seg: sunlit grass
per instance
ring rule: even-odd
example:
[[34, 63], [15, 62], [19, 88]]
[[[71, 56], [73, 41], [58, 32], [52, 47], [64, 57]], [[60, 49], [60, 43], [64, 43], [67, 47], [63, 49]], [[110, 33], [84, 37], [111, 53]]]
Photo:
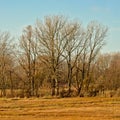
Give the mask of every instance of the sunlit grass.
[[120, 110], [120, 98], [100, 98], [95, 97], [91, 98], [64, 98], [60, 99], [52, 98], [47, 99], [39, 98], [21, 99], [11, 99], [1, 98], [0, 101], [0, 120], [81, 120], [79, 119], [86, 120], [105, 120], [109, 119], [110, 120], [114, 120], [112, 119], [119, 120], [120, 118], [120, 114], [119, 116]]

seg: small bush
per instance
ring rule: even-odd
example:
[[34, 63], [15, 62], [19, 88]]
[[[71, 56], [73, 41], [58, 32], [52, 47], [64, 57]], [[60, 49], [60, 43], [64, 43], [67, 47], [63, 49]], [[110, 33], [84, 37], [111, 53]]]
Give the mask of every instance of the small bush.
[[116, 91], [112, 90], [107, 90], [109, 91], [105, 91], [104, 97], [114, 97], [116, 93]]
[[120, 97], [120, 88], [118, 89], [117, 90], [115, 96], [118, 97]]
[[73, 97], [77, 96], [77, 92], [75, 90], [71, 90], [70, 93], [68, 90], [64, 90], [64, 89], [60, 92], [60, 96], [61, 98], [68, 97]]

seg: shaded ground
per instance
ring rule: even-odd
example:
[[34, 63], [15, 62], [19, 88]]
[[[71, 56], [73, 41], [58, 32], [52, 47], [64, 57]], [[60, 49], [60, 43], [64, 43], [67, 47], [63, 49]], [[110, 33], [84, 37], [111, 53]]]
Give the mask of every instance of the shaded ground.
[[120, 118], [120, 98], [99, 98], [93, 97], [95, 98], [71, 98], [53, 99], [47, 99], [39, 98], [41, 99], [36, 98], [26, 99], [6, 99], [1, 98], [0, 101], [0, 120], [119, 120]]

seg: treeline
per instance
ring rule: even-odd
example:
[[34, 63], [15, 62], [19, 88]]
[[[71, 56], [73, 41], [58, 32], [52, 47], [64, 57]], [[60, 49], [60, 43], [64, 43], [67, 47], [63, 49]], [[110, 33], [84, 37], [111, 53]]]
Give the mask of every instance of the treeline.
[[103, 92], [106, 90], [115, 90], [119, 89], [120, 83], [120, 53], [112, 54], [100, 54], [100, 50], [101, 50], [105, 43], [105, 38], [107, 34], [107, 27], [93, 21], [88, 24], [87, 27], [83, 27], [79, 22], [69, 20], [62, 16], [48, 16], [41, 20], [37, 20], [36, 24], [33, 26], [30, 25], [24, 28], [22, 35], [18, 38], [18, 43], [14, 42], [15, 41], [8, 32], [0, 32], [0, 92], [0, 96], [3, 97], [7, 96], [14, 97], [30, 97], [34, 96], [38, 97], [47, 95], [56, 96], [66, 97], [71, 96], [95, 96], [99, 92]]

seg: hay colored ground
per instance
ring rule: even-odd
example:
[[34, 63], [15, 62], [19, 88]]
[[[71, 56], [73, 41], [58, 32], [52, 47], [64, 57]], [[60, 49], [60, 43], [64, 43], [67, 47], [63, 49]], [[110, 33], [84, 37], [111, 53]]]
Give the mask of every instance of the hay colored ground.
[[0, 120], [119, 120], [120, 118], [120, 98], [99, 98], [95, 97], [89, 98], [81, 98], [77, 97], [79, 98], [48, 98], [50, 99], [44, 98], [40, 98], [20, 99], [13, 99], [1, 98], [0, 101]]

